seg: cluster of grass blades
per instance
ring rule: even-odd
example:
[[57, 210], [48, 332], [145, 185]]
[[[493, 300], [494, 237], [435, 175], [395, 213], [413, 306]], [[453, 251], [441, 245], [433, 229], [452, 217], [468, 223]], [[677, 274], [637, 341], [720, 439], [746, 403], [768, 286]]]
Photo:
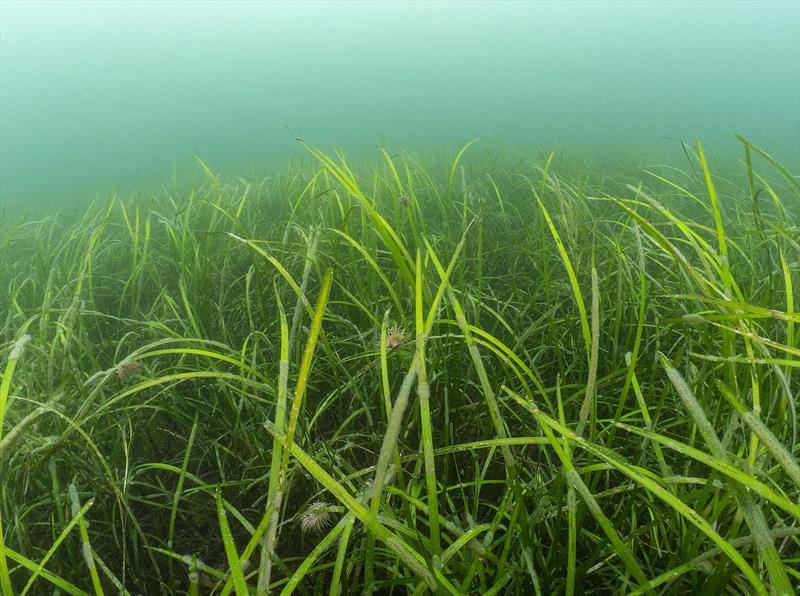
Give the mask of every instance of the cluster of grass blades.
[[80, 219], [51, 215], [37, 221], [0, 223], [0, 586], [2, 594], [536, 594], [794, 594], [800, 582], [800, 467], [798, 461], [800, 192], [797, 179], [768, 154], [742, 137], [743, 163], [711, 167], [701, 145], [685, 148], [687, 171], [665, 166], [615, 173], [580, 170], [554, 154], [534, 159], [482, 159], [480, 145], [466, 145], [448, 161], [432, 162], [382, 150], [375, 165], [350, 166], [342, 155], [307, 146], [312, 160], [263, 181], [227, 180], [198, 158], [207, 182], [191, 189], [165, 189], [156, 196], [89, 207]]

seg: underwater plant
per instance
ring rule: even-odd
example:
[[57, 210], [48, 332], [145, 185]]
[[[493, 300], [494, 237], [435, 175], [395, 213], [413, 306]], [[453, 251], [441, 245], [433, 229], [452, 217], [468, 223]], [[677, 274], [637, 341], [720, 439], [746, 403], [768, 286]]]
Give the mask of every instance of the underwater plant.
[[51, 593], [512, 594], [795, 593], [800, 579], [800, 470], [798, 466], [800, 184], [773, 156], [740, 136], [744, 164], [710, 163], [701, 144], [678, 151], [679, 162], [637, 169], [565, 152], [477, 159], [466, 146], [446, 160], [382, 151], [382, 164], [354, 163], [307, 145], [314, 163], [297, 164], [265, 180], [226, 179], [198, 158], [208, 182], [186, 188], [176, 183], [147, 199], [122, 199], [26, 224], [0, 220], [0, 593]]

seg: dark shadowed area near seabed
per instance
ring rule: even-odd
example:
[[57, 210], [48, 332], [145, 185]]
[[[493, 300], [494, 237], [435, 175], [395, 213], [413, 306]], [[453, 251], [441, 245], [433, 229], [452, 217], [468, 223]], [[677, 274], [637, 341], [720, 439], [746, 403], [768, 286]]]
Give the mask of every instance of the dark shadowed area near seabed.
[[800, 584], [800, 483], [798, 414], [800, 385], [800, 6], [797, 2], [727, 3], [27, 3], [0, 1], [0, 594], [795, 594]]

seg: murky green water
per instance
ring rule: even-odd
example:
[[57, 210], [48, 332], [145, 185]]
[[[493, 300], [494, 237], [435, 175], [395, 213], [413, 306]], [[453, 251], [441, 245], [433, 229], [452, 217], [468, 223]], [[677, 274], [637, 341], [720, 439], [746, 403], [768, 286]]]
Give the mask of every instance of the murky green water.
[[300, 153], [295, 136], [321, 146], [340, 146], [352, 157], [374, 153], [378, 144], [415, 150], [450, 149], [474, 137], [499, 149], [562, 146], [643, 155], [675, 154], [676, 142], [666, 138], [702, 139], [713, 155], [741, 155], [733, 133], [742, 133], [796, 171], [800, 147], [800, 2], [778, 2], [350, 3], [142, 3], [0, 2], [0, 198], [6, 205], [33, 199], [58, 204], [89, 195], [154, 187], [193, 168], [192, 153], [228, 173], [265, 172]]
[[795, 594], [799, 588], [800, 448], [800, 2], [341, 3], [175, 2], [0, 2], [0, 594], [338, 594], [423, 595]]

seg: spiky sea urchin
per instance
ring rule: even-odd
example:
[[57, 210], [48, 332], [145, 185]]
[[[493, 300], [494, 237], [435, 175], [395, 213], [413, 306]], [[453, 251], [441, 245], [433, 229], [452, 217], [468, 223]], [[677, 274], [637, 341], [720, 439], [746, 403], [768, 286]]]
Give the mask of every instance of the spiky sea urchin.
[[138, 376], [143, 370], [141, 365], [137, 362], [127, 362], [117, 366], [115, 370], [117, 377], [122, 381], [127, 381], [134, 377]]
[[396, 324], [394, 324], [387, 329], [387, 333], [385, 341], [387, 351], [391, 352], [399, 348], [406, 340], [406, 333], [403, 328]]
[[302, 515], [300, 521], [301, 530], [305, 533], [312, 532], [319, 532], [330, 525], [330, 513], [328, 510], [329, 504], [322, 501], [314, 501]]

